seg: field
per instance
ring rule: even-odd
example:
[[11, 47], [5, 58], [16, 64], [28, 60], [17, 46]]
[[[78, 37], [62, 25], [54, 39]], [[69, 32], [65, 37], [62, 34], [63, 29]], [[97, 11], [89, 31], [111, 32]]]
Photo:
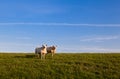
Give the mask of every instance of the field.
[[77, 53], [73, 54], [74, 53], [70, 53], [64, 54], [66, 53], [60, 53], [55, 55], [52, 59], [50, 54], [48, 54], [46, 59], [44, 60], [40, 60], [42, 59], [35, 58], [33, 53], [29, 54], [31, 53], [22, 54], [24, 53], [0, 53], [0, 79], [120, 79], [120, 55], [119, 53], [113, 54], [114, 53], [104, 54], [98, 54], [100, 53], [94, 54], [88, 54], [80, 53], [82, 54]]

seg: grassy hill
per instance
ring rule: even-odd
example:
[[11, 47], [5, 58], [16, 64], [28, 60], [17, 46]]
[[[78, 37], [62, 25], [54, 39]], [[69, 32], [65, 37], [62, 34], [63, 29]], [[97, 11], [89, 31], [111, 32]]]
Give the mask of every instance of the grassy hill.
[[44, 60], [39, 59], [34, 57], [34, 54], [29, 54], [31, 53], [26, 54], [18, 53], [0, 53], [0, 79], [120, 79], [120, 54], [83, 54], [69, 54], [71, 53], [66, 54], [60, 53], [62, 54], [56, 54], [53, 59], [52, 59], [50, 54], [48, 54], [46, 59]]

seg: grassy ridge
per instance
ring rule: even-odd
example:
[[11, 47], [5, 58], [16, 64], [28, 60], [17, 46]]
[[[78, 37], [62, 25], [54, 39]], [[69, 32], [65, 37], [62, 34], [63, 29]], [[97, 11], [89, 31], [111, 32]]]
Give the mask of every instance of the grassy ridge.
[[4, 53], [0, 53], [0, 79], [119, 79], [120, 77], [120, 54], [56, 54], [53, 59], [52, 59], [50, 54], [47, 55], [47, 59], [43, 60], [39, 59], [34, 57], [34, 54], [26, 54]]

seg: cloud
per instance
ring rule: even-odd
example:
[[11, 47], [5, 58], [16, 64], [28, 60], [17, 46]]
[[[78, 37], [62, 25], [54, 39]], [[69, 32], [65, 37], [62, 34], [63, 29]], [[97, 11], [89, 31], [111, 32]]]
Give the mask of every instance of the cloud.
[[3, 22], [5, 23], [0, 23], [0, 25], [4, 25], [2, 26], [7, 25], [39, 25], [50, 26], [48, 25], [57, 26], [84, 26], [97, 27], [120, 27], [120, 24], [89, 24], [75, 23], [49, 23], [35, 22], [5, 22], [7, 23]]
[[93, 52], [107, 52], [105, 53], [110, 52], [120, 52], [120, 49], [110, 48], [105, 48], [99, 47], [95, 46], [97, 47], [85, 47], [81, 48], [82, 51]]
[[63, 47], [59, 48], [60, 53], [61, 52], [74, 53], [79, 52], [77, 53], [82, 52], [84, 52], [91, 53], [89, 52], [94, 53], [103, 53], [116, 52], [120, 52], [120, 49], [110, 48], [106, 48], [95, 46], [90, 46], [92, 47], [86, 46], [80, 46], [82, 47], [79, 46], [77, 47], [68, 47], [64, 48], [66, 47], [62, 48]]
[[0, 46], [5, 47], [16, 47], [16, 46], [20, 47], [23, 46], [21, 47], [28, 46], [34, 46], [31, 44], [25, 43], [13, 42], [2, 42], [1, 41]]
[[4, 3], [0, 3], [0, 9], [1, 13], [0, 11], [0, 17], [2, 17], [11, 18], [12, 16], [12, 18], [17, 16], [18, 19], [20, 17], [24, 18], [22, 17], [26, 18], [35, 17], [46, 15], [52, 14], [56, 14], [57, 13], [58, 14], [64, 12], [63, 8], [61, 8], [61, 7], [57, 5], [53, 5], [48, 3], [49, 4], [43, 3], [43, 4], [39, 2], [39, 3], [34, 4], [32, 3], [33, 4], [29, 3], [23, 3], [17, 2], [19, 3], [15, 2], [12, 2], [8, 3], [10, 2], [6, 2]]
[[24, 40], [29, 40], [33, 38], [28, 37], [18, 37], [15, 39]]
[[62, 8], [61, 10], [60, 7], [51, 5], [44, 5], [40, 4], [42, 5], [36, 5], [32, 6], [34, 5], [29, 5], [25, 6], [27, 11], [31, 13], [40, 14], [51, 14], [58, 13], [62, 12]]
[[[24, 36], [20, 37], [22, 36], [18, 36], [14, 37], [16, 36], [12, 37], [14, 36], [4, 35], [0, 35], [0, 39], [11, 39], [24, 40], [31, 40], [33, 38], [30, 37]], [[23, 33], [22, 31], [21, 33]], [[19, 33], [20, 33], [20, 32], [19, 31]]]
[[91, 37], [79, 40], [85, 42], [92, 42], [90, 41], [99, 42], [111, 40], [115, 40], [120, 38], [120, 36], [106, 36], [100, 37], [96, 36], [98, 37]]
[[34, 50], [34, 46], [35, 48], [34, 44], [26, 43], [12, 42], [0, 42], [0, 52], [33, 52]]

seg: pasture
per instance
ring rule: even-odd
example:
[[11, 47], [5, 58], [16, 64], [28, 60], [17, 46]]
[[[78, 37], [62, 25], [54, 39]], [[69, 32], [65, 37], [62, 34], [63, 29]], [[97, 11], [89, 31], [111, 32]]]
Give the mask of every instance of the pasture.
[[120, 79], [120, 54], [118, 53], [113, 54], [113, 53], [104, 54], [102, 53], [91, 54], [81, 53], [62, 53], [56, 54], [52, 59], [50, 54], [47, 55], [45, 61], [44, 59], [42, 60], [34, 57], [34, 53], [0, 53], [0, 79]]

